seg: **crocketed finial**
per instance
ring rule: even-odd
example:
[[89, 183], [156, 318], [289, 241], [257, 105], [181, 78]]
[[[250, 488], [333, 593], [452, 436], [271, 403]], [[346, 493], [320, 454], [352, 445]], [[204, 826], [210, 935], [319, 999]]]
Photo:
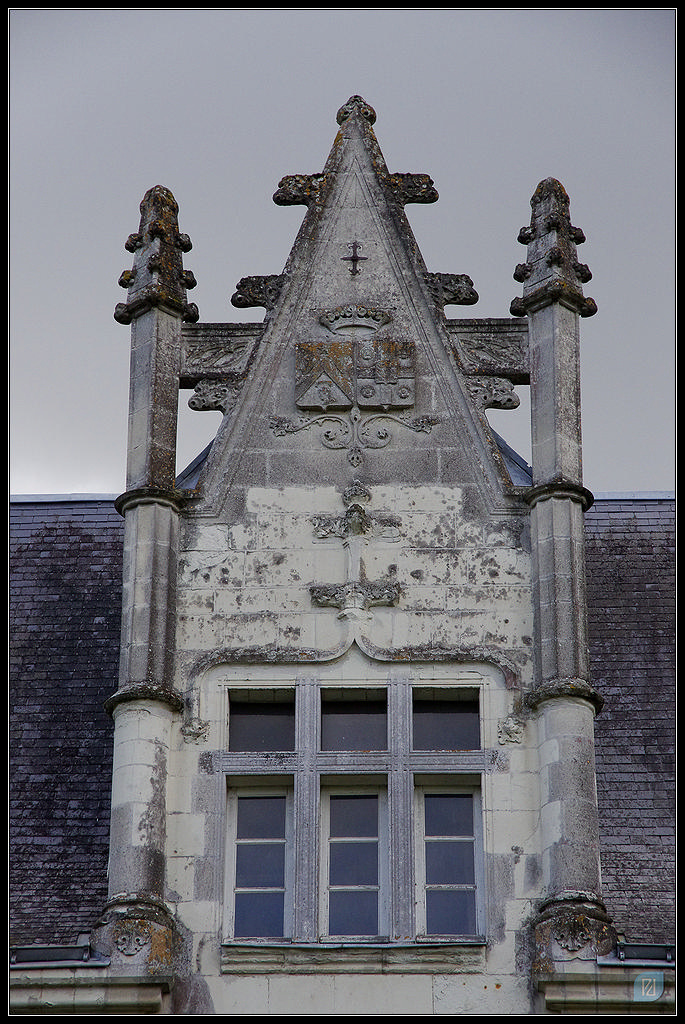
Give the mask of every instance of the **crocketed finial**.
[[133, 268], [122, 273], [118, 283], [129, 291], [127, 302], [117, 304], [114, 316], [119, 323], [126, 324], [153, 306], [165, 306], [174, 311], [181, 312], [184, 320], [195, 322], [200, 318], [196, 304], [186, 301], [186, 290], [197, 285], [192, 272], [184, 270], [182, 255], [193, 247], [190, 238], [178, 230], [178, 205], [171, 191], [163, 186], [154, 186], [145, 195], [140, 205], [140, 224], [138, 232], [129, 236], [124, 247], [134, 254]]
[[583, 317], [592, 316], [598, 309], [593, 299], [584, 297], [582, 285], [593, 277], [587, 266], [578, 262], [576, 246], [586, 240], [583, 231], [571, 224], [569, 198], [562, 184], [554, 178], [547, 178], [539, 184], [531, 199], [532, 212], [530, 226], [521, 229], [517, 240], [527, 246], [527, 261], [515, 267], [514, 280], [524, 283], [523, 296], [512, 301], [510, 309], [513, 316], [522, 316], [531, 310], [559, 301], [574, 308]]
[[356, 109], [360, 114], [369, 124], [373, 125], [376, 120], [376, 112], [360, 95], [354, 95], [338, 110], [336, 118], [338, 124], [341, 125], [352, 113]]

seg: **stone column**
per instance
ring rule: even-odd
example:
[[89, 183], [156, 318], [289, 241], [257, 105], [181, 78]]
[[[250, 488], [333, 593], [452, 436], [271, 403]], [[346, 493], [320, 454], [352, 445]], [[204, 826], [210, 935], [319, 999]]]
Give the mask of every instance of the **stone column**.
[[175, 489], [176, 428], [183, 320], [198, 320], [197, 308], [186, 303], [186, 288], [195, 284], [192, 274], [183, 270], [181, 253], [190, 249], [190, 240], [178, 231], [178, 206], [169, 190], [155, 186], [143, 198], [139, 232], [129, 237], [125, 247], [134, 253], [133, 269], [123, 273], [119, 283], [128, 289], [128, 301], [115, 307], [115, 320], [131, 326], [131, 358], [127, 490], [115, 503], [124, 520], [123, 604], [119, 688], [105, 704], [115, 722], [108, 903], [93, 936], [96, 947], [111, 957], [113, 971], [147, 975], [171, 973], [175, 927], [165, 900], [167, 767], [173, 716], [183, 709], [183, 699], [172, 686], [175, 630], [175, 606], [179, 521], [182, 497]]
[[535, 626], [536, 678], [526, 702], [538, 714], [543, 873], [545, 889], [536, 927], [538, 954], [545, 961], [578, 956], [590, 958], [612, 946], [610, 923], [602, 900], [594, 751], [594, 716], [603, 702], [590, 683], [587, 623], [583, 515], [594, 499], [582, 484], [579, 351], [579, 318], [596, 313], [595, 301], [583, 296], [582, 283], [591, 278], [588, 268], [577, 261], [576, 244], [585, 240], [581, 230], [571, 225], [568, 195], [556, 179], [542, 181], [531, 199], [532, 215], [530, 227], [522, 229], [518, 240], [527, 245], [527, 263], [518, 266], [513, 276], [524, 284], [523, 297], [512, 302], [511, 313], [529, 316], [533, 485], [527, 497], [530, 505]]

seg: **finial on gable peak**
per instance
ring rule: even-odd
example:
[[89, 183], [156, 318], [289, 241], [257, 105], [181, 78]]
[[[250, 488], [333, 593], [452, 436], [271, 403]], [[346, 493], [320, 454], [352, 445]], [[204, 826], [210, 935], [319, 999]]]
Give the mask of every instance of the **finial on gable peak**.
[[362, 117], [372, 126], [376, 120], [376, 112], [360, 95], [353, 95], [339, 110], [336, 117], [337, 123], [340, 125], [351, 116], [352, 112], [357, 109]]

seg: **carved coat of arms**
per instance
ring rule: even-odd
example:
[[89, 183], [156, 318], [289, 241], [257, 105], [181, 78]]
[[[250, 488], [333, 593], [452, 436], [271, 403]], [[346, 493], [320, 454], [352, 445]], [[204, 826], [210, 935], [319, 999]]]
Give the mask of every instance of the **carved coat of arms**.
[[409, 408], [415, 403], [415, 347], [413, 342], [391, 338], [365, 338], [335, 337], [296, 345], [295, 400], [299, 409], [323, 412], [351, 409], [355, 404], [360, 410], [373, 409], [380, 410]]

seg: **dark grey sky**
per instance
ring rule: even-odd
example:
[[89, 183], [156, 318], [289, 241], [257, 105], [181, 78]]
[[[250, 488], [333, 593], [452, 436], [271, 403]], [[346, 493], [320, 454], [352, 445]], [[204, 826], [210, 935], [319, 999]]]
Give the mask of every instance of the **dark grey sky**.
[[[429, 270], [470, 274], [481, 299], [468, 316], [508, 316], [510, 300], [521, 292], [511, 273], [525, 255], [516, 234], [530, 220], [530, 195], [545, 176], [559, 177], [570, 195], [572, 220], [588, 236], [578, 255], [594, 274], [584, 291], [597, 301], [599, 313], [582, 321], [581, 348], [585, 484], [593, 491], [664, 491], [674, 487], [674, 201], [675, 10], [671, 9], [526, 10], [380, 9], [70, 10], [10, 9], [10, 388], [11, 489], [13, 493], [121, 492], [124, 488], [130, 332], [112, 319], [115, 304], [126, 299], [117, 279], [132, 264], [123, 242], [138, 227], [140, 198], [151, 185], [170, 187], [180, 205], [180, 227], [194, 242], [185, 262], [199, 283], [190, 295], [204, 321], [261, 320], [262, 310], [235, 310], [229, 299], [241, 276], [281, 272], [305, 210], [276, 207], [270, 198], [283, 174], [320, 172], [337, 131], [336, 112], [351, 94], [360, 93], [377, 111], [376, 134], [390, 171], [430, 173], [441, 196], [437, 205], [408, 207], [407, 213]], [[217, 414], [188, 411], [182, 398], [179, 469], [204, 446], [218, 427]], [[530, 450], [526, 388], [519, 388], [521, 409], [491, 416], [492, 425], [527, 458]]]

